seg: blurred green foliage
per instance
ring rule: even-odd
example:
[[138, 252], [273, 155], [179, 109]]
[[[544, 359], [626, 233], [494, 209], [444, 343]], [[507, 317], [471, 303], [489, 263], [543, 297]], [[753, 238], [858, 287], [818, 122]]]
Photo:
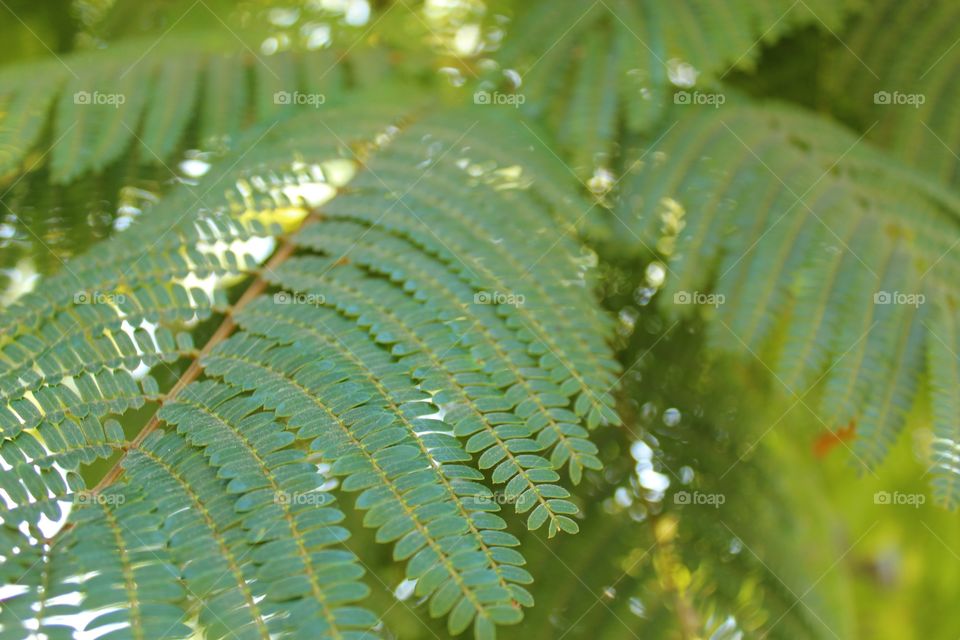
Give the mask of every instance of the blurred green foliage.
[[[620, 319], [619, 357], [627, 371], [619, 399], [627, 426], [604, 430], [595, 437], [606, 469], [588, 473], [576, 499], [582, 511], [581, 534], [547, 544], [543, 534], [516, 529], [535, 577], [537, 606], [506, 637], [541, 638], [866, 638], [882, 640], [947, 640], [960, 636], [960, 521], [957, 514], [931, 504], [925, 460], [931, 409], [921, 400], [906, 420], [915, 428], [874, 471], [858, 470], [847, 442], [834, 441], [805, 404], [790, 403], [762, 365], [711, 352], [701, 319], [673, 320], [647, 304], [643, 273], [652, 257], [601, 252], [605, 308]], [[356, 24], [313, 3], [199, 1], [5, 1], [0, 8], [4, 64], [111, 49], [126, 38], [210, 31], [216, 46], [262, 56], [265, 38], [289, 38], [295, 51], [311, 36], [299, 26], [316, 19], [332, 29], [322, 48], [350, 55], [341, 92], [393, 84], [422, 87], [453, 103], [477, 87], [508, 87], [510, 78], [495, 63], [500, 39], [521, 50], [525, 33], [511, 33], [514, 20], [554, 10], [548, 3], [496, 2], [490, 11], [472, 2], [446, 12], [411, 2], [375, 2]], [[856, 128], [919, 170], [928, 168], [945, 189], [956, 188], [956, 153], [946, 155], [957, 135], [955, 99], [947, 105], [872, 126], [886, 114], [851, 98], [850, 85], [879, 88], [845, 52], [850, 46], [881, 74], [892, 65], [903, 77], [936, 61], [928, 47], [908, 71], [877, 40], [891, 40], [885, 26], [931, 33], [947, 56], [936, 81], [955, 90], [951, 31], [941, 32], [922, 11], [884, 1], [829, 22], [801, 21], [775, 41], [755, 43], [749, 64], [733, 69], [721, 81], [755, 101], [785, 101]], [[149, 212], [155, 199], [189, 177], [175, 161], [198, 157], [217, 162], [221, 150], [203, 147], [193, 120], [182, 143], [171, 145], [172, 168], [132, 154], [115, 158], [106, 169], [65, 185], [52, 185], [40, 151], [25, 157], [26, 170], [0, 178], [0, 269], [24, 265], [41, 274], [54, 273], [75, 254], [118, 231], [125, 211]], [[403, 569], [358, 525], [356, 543], [370, 550], [374, 607], [397, 638], [444, 636], [444, 626], [411, 610], [416, 598], [402, 592]], [[590, 53], [575, 37], [568, 55], [546, 58], [558, 70], [536, 87], [545, 102], [530, 111], [531, 121], [561, 132], [579, 117], [592, 124], [605, 117], [617, 125], [636, 116], [609, 105], [587, 113], [570, 106], [578, 91], [590, 91], [598, 77], [580, 72], [578, 86], [565, 77], [570, 62]], [[589, 179], [594, 163], [627, 166], [628, 142], [651, 143], [640, 124], [619, 142], [618, 129], [575, 130], [557, 146], [572, 155], [573, 174]], [[476, 20], [491, 51], [451, 49], [463, 24]], [[289, 26], [267, 26], [264, 16], [283, 10], [299, 12]], [[944, 138], [916, 140], [928, 114]], [[942, 20], [959, 16], [935, 3], [921, 3]], [[240, 119], [243, 129], [261, 124], [252, 105]], [[733, 59], [716, 52], [716, 82]], [[131, 433], [144, 419], [141, 411], [122, 418]], [[924, 504], [898, 503], [898, 496], [922, 496]], [[605, 30], [617, 31], [616, 21], [598, 17]], [[607, 44], [602, 36], [593, 36], [586, 47]], [[87, 471], [92, 479], [103, 472], [100, 466]], [[612, 82], [610, 96], [622, 87]]]

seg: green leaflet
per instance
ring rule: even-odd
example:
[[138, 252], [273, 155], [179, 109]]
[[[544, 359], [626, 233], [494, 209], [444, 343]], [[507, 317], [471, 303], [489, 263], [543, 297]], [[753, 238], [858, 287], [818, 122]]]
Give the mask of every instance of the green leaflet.
[[48, 62], [29, 69], [4, 69], [0, 76], [0, 84], [4, 93], [0, 98], [4, 115], [0, 121], [0, 177], [16, 172], [41, 133], [49, 117], [52, 103], [65, 80], [62, 70], [57, 62]]
[[201, 139], [208, 143], [225, 138], [234, 132], [242, 130], [244, 123], [244, 113], [248, 99], [247, 95], [246, 68], [242, 53], [233, 53], [213, 56], [207, 66], [203, 84], [205, 93], [203, 97], [204, 108], [200, 117]]
[[958, 411], [956, 395], [959, 374], [957, 355], [958, 330], [956, 322], [956, 312], [949, 303], [938, 303], [934, 308], [928, 327], [931, 337], [926, 342], [927, 365], [929, 369], [934, 422], [934, 443], [931, 463], [935, 474], [933, 485], [935, 499], [949, 507], [955, 508], [960, 498], [960, 490], [957, 486], [958, 480], [957, 460], [958, 426]]
[[[199, 57], [188, 55], [179, 55], [167, 58], [159, 63], [150, 102], [145, 114], [140, 135], [140, 143], [145, 151], [144, 157], [147, 161], [166, 162], [175, 151], [191, 120], [199, 91], [199, 71], [202, 61]], [[173, 94], [177, 95], [177, 100], [169, 100], [165, 98]]]

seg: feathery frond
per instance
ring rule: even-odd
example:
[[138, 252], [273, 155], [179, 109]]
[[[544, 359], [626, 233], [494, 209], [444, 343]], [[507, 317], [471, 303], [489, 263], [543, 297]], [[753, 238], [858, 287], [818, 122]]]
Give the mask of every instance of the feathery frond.
[[[524, 587], [533, 580], [499, 507], [511, 503], [530, 529], [575, 533], [577, 508], [560, 481], [563, 466], [575, 482], [600, 464], [587, 430], [617, 420], [611, 394], [619, 370], [605, 342], [612, 324], [591, 300], [593, 259], [581, 253], [574, 234], [589, 205], [551, 179], [562, 168], [530, 150], [536, 135], [482, 111], [409, 111], [407, 118], [386, 119], [382, 108], [325, 115], [303, 115], [252, 136], [244, 160], [206, 178], [195, 188], [211, 198], [183, 186], [102, 250], [81, 258], [4, 314], [6, 418], [2, 454], [20, 471], [9, 480], [18, 506], [3, 516], [40, 540], [40, 500], [53, 520], [70, 494], [89, 496], [89, 504], [73, 508], [84, 517], [55, 538], [86, 536], [96, 527], [114, 533], [101, 553], [119, 555], [118, 575], [135, 584], [144, 549], [159, 545], [169, 557], [143, 565], [155, 592], [110, 591], [105, 607], [130, 601], [125, 615], [97, 617], [95, 625], [123, 622], [135, 637], [182, 637], [183, 621], [193, 619], [212, 636], [269, 637], [306, 632], [342, 638], [374, 628], [377, 617], [356, 605], [365, 595], [359, 562], [348, 550], [321, 464], [355, 500], [380, 542], [391, 542], [434, 617], [447, 614], [451, 634], [474, 624], [477, 637], [492, 637], [496, 625], [517, 623], [534, 599]], [[108, 455], [122, 447], [122, 473], [112, 472], [89, 495], [76, 471], [81, 462]], [[98, 422], [157, 398], [164, 406], [131, 442], [113, 422]], [[199, 358], [166, 394], [142, 371], [184, 357]], [[203, 349], [195, 349], [186, 329], [203, 316], [230, 314]], [[293, 228], [307, 220], [262, 268], [256, 242]], [[34, 470], [48, 449], [68, 474], [69, 486], [54, 474], [38, 487]], [[144, 547], [124, 527], [125, 509], [144, 514], [152, 533]], [[222, 284], [253, 270], [260, 275], [236, 303], [229, 302]], [[514, 140], [494, 147], [485, 138], [488, 131], [511, 131]], [[164, 590], [164, 571], [187, 592]], [[334, 175], [358, 172], [344, 190]], [[83, 456], [55, 444], [68, 436]], [[27, 543], [11, 529], [7, 549]], [[88, 421], [82, 435], [69, 417], [76, 414]], [[494, 496], [483, 470], [504, 491]], [[37, 583], [32, 593], [41, 600], [48, 590]]]
[[773, 43], [791, 30], [811, 24], [837, 30], [848, 13], [856, 10], [860, 2], [792, 1], [788, 0], [739, 2], [735, 7], [710, 1], [686, 0], [664, 4], [656, 1], [609, 0], [591, 3], [560, 3], [545, 1], [519, 3], [513, 29], [523, 37], [509, 38], [497, 57], [504, 66], [515, 68], [522, 78], [523, 109], [530, 115], [547, 119], [580, 176], [590, 176], [598, 165], [610, 169], [621, 124], [629, 133], [650, 132], [666, 114], [668, 103], [676, 100], [674, 90], [712, 89], [733, 69], [750, 69], [755, 63], [763, 45]]
[[[230, 142], [248, 126], [290, 111], [333, 107], [347, 86], [345, 72], [356, 58], [383, 54], [372, 46], [347, 52], [331, 50], [288, 52], [268, 57], [258, 56], [232, 34], [175, 32], [161, 39], [134, 38], [120, 42], [105, 50], [72, 54], [57, 61], [23, 63], [0, 70], [0, 86], [4, 87], [0, 117], [0, 178], [22, 170], [30, 151], [40, 146], [44, 154], [25, 168], [36, 169], [39, 163], [49, 161], [51, 182], [62, 184], [101, 170], [129, 153], [141, 164], [165, 166], [173, 162], [174, 154], [188, 144], [202, 148], [216, 148]], [[351, 74], [353, 89], [376, 80], [359, 74]], [[50, 121], [49, 143], [42, 137]]]
[[[908, 6], [847, 0], [635, 1], [265, 2], [77, 2], [52, 52], [26, 12], [0, 33], [30, 35], [53, 55], [13, 45], [15, 63], [0, 66], [0, 277], [4, 278], [0, 334], [0, 639], [250, 639], [413, 637], [421, 630], [493, 640], [505, 625], [517, 636], [782, 637], [849, 637], [874, 633], [875, 617], [848, 604], [897, 579], [861, 534], [863, 491], [831, 494], [820, 485], [849, 479], [823, 457], [837, 444], [877, 482], [874, 505], [921, 508], [928, 474], [934, 502], [960, 506], [958, 220], [950, 78], [957, 52], [932, 43], [954, 40], [956, 9], [928, 0]], [[957, 524], [931, 506], [896, 532], [905, 540], [930, 533], [945, 547]], [[900, 464], [915, 493], [884, 495], [881, 476]], [[886, 455], [908, 423], [917, 426], [913, 448]], [[949, 622], [917, 626], [932, 637]], [[762, 102], [772, 94], [806, 106]]]
[[[666, 283], [660, 297], [664, 312], [677, 317], [702, 312], [709, 317], [714, 347], [749, 354], [771, 372], [792, 403], [815, 403], [807, 394], [819, 390], [819, 420], [831, 432], [855, 420], [858, 437], [853, 447], [859, 463], [872, 466], [880, 462], [904, 424], [926, 371], [925, 350], [941, 348], [930, 320], [931, 306], [950, 317], [956, 314], [958, 259], [950, 250], [957, 225], [960, 201], [935, 183], [888, 158], [842, 128], [825, 124], [790, 108], [730, 106], [707, 108], [682, 120], [652, 148], [658, 159], [638, 167], [625, 180], [614, 226], [642, 252], [645, 247], [668, 257]], [[956, 418], [941, 410], [937, 417], [940, 449], [950, 449]], [[936, 482], [952, 484], [952, 464]], [[953, 505], [960, 496], [954, 492], [942, 500]]]
[[844, 45], [837, 45], [829, 57], [821, 81], [825, 90], [825, 96], [841, 116], [866, 131], [870, 140], [887, 149], [905, 165], [924, 170], [943, 184], [955, 187], [960, 183], [960, 169], [956, 151], [960, 146], [960, 131], [957, 126], [957, 85], [952, 80], [960, 51], [952, 46], [960, 36], [957, 25], [958, 7], [954, 3], [927, 1], [906, 4], [884, 0], [839, 35]]

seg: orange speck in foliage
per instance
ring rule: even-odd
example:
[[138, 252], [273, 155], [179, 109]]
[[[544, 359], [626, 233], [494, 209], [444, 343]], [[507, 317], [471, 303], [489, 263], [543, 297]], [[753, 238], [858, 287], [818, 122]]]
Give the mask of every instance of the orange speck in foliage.
[[847, 426], [839, 428], [835, 431], [826, 430], [819, 435], [814, 442], [813, 447], [813, 453], [818, 458], [823, 458], [832, 451], [835, 447], [841, 443], [852, 441], [855, 437], [856, 423], [855, 419], [851, 419]]

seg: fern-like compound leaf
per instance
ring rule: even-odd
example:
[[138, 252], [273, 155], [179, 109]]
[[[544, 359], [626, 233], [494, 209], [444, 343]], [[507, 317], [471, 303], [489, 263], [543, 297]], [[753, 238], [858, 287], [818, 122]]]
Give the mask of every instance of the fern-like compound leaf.
[[[576, 533], [578, 509], [561, 475], [565, 468], [574, 483], [600, 464], [589, 430], [618, 422], [611, 396], [620, 374], [607, 342], [613, 324], [593, 303], [594, 259], [578, 245], [577, 230], [592, 224], [589, 205], [557, 179], [565, 169], [533, 144], [537, 134], [480, 109], [448, 111], [412, 106], [391, 118], [382, 106], [297, 116], [251, 134], [251, 144], [197, 185], [172, 191], [147, 218], [67, 268], [2, 315], [2, 458], [13, 470], [5, 479], [4, 550], [24, 549], [3, 571], [24, 587], [9, 615], [34, 611], [33, 624], [54, 634], [72, 614], [93, 616], [87, 626], [111, 637], [182, 638], [198, 627], [210, 638], [361, 637], [377, 634], [379, 618], [364, 605], [363, 558], [355, 555], [334, 493], [349, 495], [380, 543], [389, 543], [432, 617], [446, 616], [450, 634], [472, 626], [478, 638], [492, 637], [498, 626], [518, 623], [533, 600], [518, 538], [506, 531], [515, 511], [530, 529]], [[157, 399], [163, 405], [136, 436], [127, 436], [112, 418]], [[79, 465], [117, 455], [121, 461], [93, 488], [86, 486]], [[195, 359], [172, 388], [161, 389], [150, 368], [179, 366], [182, 359]], [[191, 328], [219, 314], [228, 314], [206, 345], [194, 347]], [[253, 284], [233, 303], [224, 288], [253, 274]], [[75, 549], [105, 562], [101, 573], [76, 563]], [[109, 584], [94, 601], [82, 597], [102, 580]], [[489, 142], [491, 130], [505, 135], [502, 145]]]
[[[854, 422], [857, 436], [852, 448], [858, 466], [876, 466], [902, 429], [925, 379], [934, 380], [939, 370], [949, 379], [951, 367], [944, 355], [953, 335], [948, 319], [955, 315], [958, 258], [951, 251], [953, 236], [942, 231], [956, 228], [960, 202], [935, 182], [897, 163], [840, 127], [821, 122], [792, 109], [726, 105], [720, 109], [704, 108], [694, 117], [684, 118], [654, 146], [658, 161], [629, 173], [613, 225], [641, 251], [652, 248], [668, 257], [666, 282], [659, 296], [663, 309], [677, 317], [698, 313], [706, 317], [714, 346], [743, 354], [774, 375], [776, 385], [792, 403], [809, 405], [822, 429], [833, 431]], [[937, 487], [955, 487], [953, 458], [956, 415], [951, 416], [941, 383], [933, 384], [937, 440], [931, 455]], [[937, 490], [943, 502], [954, 505], [957, 492]]]

